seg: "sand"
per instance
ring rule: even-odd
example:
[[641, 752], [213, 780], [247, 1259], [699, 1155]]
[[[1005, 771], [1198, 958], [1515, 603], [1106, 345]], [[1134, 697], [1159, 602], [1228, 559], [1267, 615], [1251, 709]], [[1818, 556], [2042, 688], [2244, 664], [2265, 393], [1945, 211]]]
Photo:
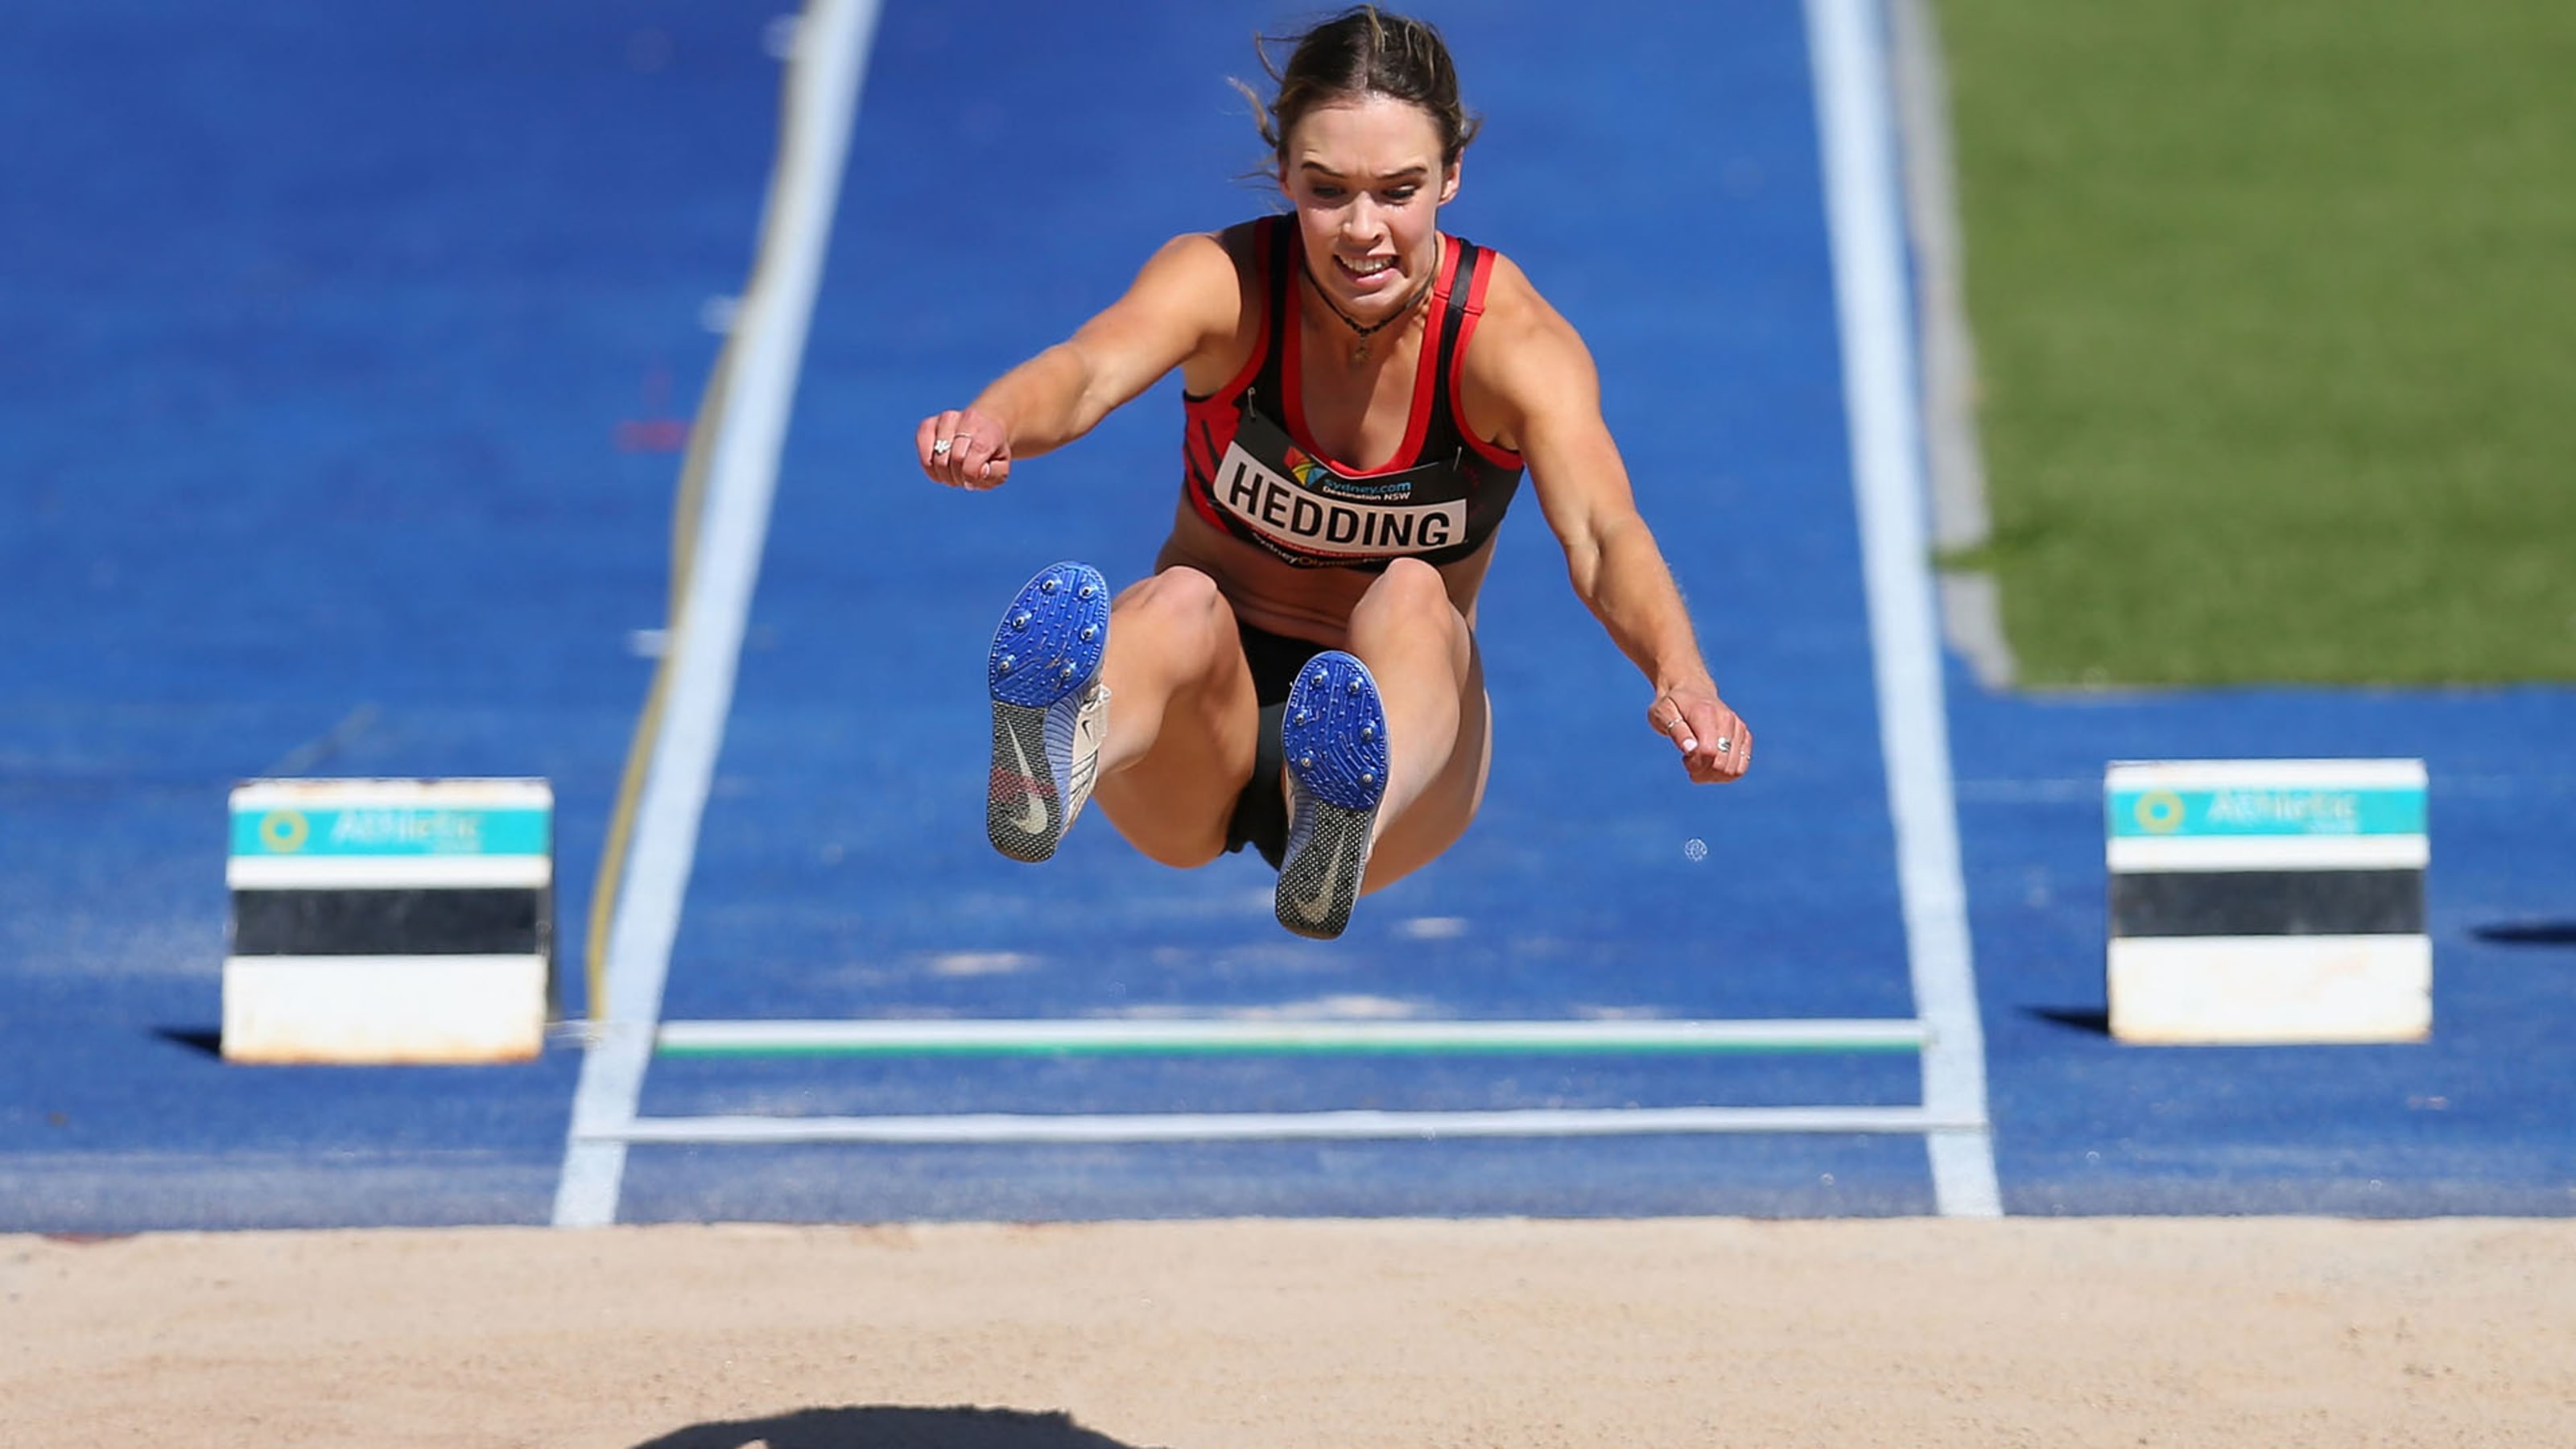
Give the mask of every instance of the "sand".
[[2008, 1221], [1268, 1221], [1036, 1226], [800, 1227], [746, 1226], [149, 1235], [96, 1242], [0, 1236], [0, 1444], [688, 1446], [692, 1449], [1141, 1449], [1145, 1446], [2134, 1445], [2576, 1445], [2576, 1221], [2249, 1219]]

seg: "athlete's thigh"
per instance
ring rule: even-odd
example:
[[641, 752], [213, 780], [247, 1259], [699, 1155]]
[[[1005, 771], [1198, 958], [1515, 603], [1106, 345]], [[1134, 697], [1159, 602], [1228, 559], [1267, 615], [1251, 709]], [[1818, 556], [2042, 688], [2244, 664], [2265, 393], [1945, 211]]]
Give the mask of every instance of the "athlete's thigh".
[[1477, 814], [1488, 781], [1492, 750], [1490, 701], [1485, 688], [1480, 653], [1470, 635], [1469, 669], [1460, 687], [1458, 726], [1450, 751], [1429, 783], [1400, 816], [1384, 824], [1371, 853], [1364, 891], [1380, 889], [1432, 861], [1457, 841]]
[[1114, 604], [1104, 676], [1112, 691], [1112, 748], [1122, 729], [1150, 742], [1143, 752], [1101, 776], [1092, 799], [1133, 847], [1157, 862], [1185, 867], [1203, 864], [1222, 853], [1235, 802], [1254, 766], [1259, 708], [1230, 607], [1196, 571], [1185, 571], [1191, 582], [1180, 588], [1169, 574], [1133, 586]]

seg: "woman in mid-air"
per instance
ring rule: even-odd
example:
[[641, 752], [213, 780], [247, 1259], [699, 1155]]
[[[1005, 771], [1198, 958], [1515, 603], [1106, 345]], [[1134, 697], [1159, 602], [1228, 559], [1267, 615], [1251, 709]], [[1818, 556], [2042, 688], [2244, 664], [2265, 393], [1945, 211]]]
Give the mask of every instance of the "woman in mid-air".
[[1473, 130], [1445, 44], [1428, 24], [1363, 6], [1299, 36], [1261, 123], [1291, 213], [1173, 239], [1154, 254], [1123, 297], [1076, 332], [917, 429], [919, 463], [935, 482], [973, 490], [999, 486], [1015, 461], [1071, 443], [1177, 366], [1185, 383], [1185, 481], [1154, 575], [1117, 593], [1087, 564], [1059, 563], [1034, 577], [1003, 614], [990, 654], [994, 744], [987, 827], [995, 847], [1018, 860], [1047, 860], [1089, 798], [1146, 857], [1187, 868], [1251, 844], [1279, 870], [1275, 913], [1288, 930], [1324, 939], [1342, 934], [1358, 896], [1415, 871], [1458, 839], [1479, 808], [1490, 761], [1489, 709], [1474, 631], [1477, 595], [1524, 468], [1566, 556], [1574, 590], [1654, 687], [1646, 718], [1696, 782], [1733, 781], [1749, 764], [1750, 732], [1719, 695], [1599, 409], [1597, 375], [1584, 343], [1508, 259], [1437, 229]]

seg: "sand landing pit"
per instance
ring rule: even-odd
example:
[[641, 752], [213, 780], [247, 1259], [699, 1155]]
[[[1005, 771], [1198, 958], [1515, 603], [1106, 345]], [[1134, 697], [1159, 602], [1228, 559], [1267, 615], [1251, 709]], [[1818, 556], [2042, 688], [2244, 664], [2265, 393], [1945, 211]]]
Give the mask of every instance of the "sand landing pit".
[[654, 1446], [658, 1449], [1110, 1449], [1389, 1445], [2564, 1445], [2576, 1442], [2576, 1221], [2242, 1219], [1796, 1222], [1270, 1221], [1045, 1226], [689, 1227], [149, 1235], [94, 1243], [0, 1236], [0, 1444]]

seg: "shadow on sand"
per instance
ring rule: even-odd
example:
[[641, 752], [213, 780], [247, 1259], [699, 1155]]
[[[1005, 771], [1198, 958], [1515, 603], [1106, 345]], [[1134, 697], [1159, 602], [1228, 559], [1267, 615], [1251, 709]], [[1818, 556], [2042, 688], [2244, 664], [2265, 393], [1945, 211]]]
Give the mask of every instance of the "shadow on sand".
[[1066, 1413], [1033, 1413], [1000, 1409], [862, 1406], [805, 1409], [766, 1418], [692, 1425], [644, 1442], [635, 1449], [746, 1449], [759, 1444], [771, 1449], [1143, 1449], [1079, 1427]]

